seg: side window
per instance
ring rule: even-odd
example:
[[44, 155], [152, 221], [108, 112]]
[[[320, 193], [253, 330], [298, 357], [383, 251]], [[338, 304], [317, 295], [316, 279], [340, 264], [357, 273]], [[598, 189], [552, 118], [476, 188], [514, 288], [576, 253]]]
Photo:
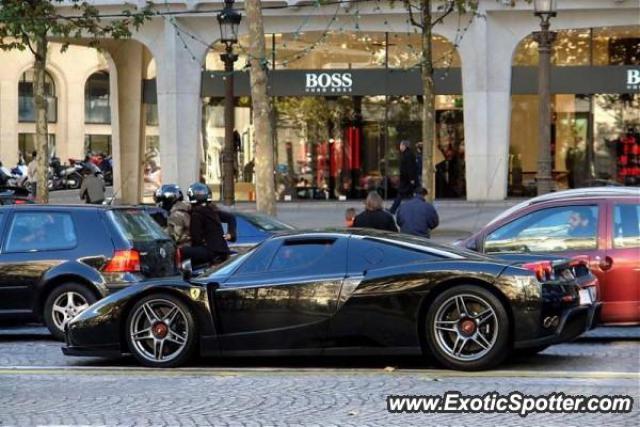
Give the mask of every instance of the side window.
[[383, 268], [417, 262], [441, 259], [440, 257], [433, 255], [424, 252], [403, 247], [389, 243], [381, 242], [371, 239], [363, 239], [351, 238], [349, 245], [349, 253], [348, 268], [350, 273], [361, 273], [366, 270]]
[[299, 270], [309, 268], [309, 272], [318, 272], [310, 267], [323, 263], [330, 263], [332, 257], [333, 247], [336, 242], [336, 239], [301, 240], [296, 239], [286, 241], [279, 247], [268, 269], [273, 272], [291, 270]]
[[640, 204], [617, 204], [614, 206], [613, 221], [613, 248], [636, 248], [640, 247]]
[[485, 238], [484, 250], [488, 253], [497, 252], [552, 252], [572, 250], [592, 250], [597, 248], [598, 210], [597, 206], [565, 206], [543, 209], [532, 212], [509, 223], [495, 230]]
[[6, 252], [25, 252], [49, 250], [61, 250], [74, 248], [77, 244], [77, 237], [71, 214], [52, 212], [22, 212], [15, 214], [9, 227], [6, 248]]

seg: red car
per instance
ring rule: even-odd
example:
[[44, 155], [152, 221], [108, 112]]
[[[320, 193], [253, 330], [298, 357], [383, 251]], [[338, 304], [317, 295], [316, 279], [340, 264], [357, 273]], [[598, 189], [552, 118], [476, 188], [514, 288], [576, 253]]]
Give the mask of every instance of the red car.
[[593, 273], [597, 276], [600, 283], [600, 297], [603, 307], [600, 320], [604, 323], [629, 324], [640, 324], [640, 189], [624, 187], [598, 187], [563, 191], [545, 195], [525, 201], [505, 211], [474, 235], [455, 244], [484, 253], [526, 252], [534, 254], [548, 253], [565, 257], [581, 257], [586, 258]]

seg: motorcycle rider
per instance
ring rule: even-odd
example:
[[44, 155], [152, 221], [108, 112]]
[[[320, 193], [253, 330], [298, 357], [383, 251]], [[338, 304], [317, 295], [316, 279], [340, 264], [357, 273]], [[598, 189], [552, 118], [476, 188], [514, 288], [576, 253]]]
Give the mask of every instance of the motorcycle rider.
[[[200, 183], [194, 183], [189, 188], [187, 193], [191, 206], [191, 220], [190, 224], [191, 246], [182, 247], [182, 255], [184, 259], [190, 259], [194, 265], [211, 264], [223, 262], [230, 256], [230, 251], [226, 241], [236, 241], [236, 220], [234, 215], [218, 209], [210, 200], [210, 192], [207, 185]], [[224, 234], [222, 223], [226, 223], [228, 227], [228, 233]]]
[[191, 205], [185, 202], [183, 194], [179, 186], [174, 184], [164, 184], [154, 194], [154, 199], [157, 205], [167, 211], [168, 217], [166, 220], [166, 231], [169, 235], [179, 247], [189, 245], [191, 240], [190, 233], [190, 219]]

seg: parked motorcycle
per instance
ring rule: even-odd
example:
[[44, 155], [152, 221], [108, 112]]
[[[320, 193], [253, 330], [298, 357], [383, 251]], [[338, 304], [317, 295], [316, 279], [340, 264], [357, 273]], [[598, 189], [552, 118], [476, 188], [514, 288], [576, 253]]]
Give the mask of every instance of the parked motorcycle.
[[12, 169], [2, 166], [0, 161], [0, 185], [5, 186], [14, 187], [25, 188], [27, 184], [27, 174], [26, 165], [24, 168], [20, 165], [19, 165]]
[[70, 165], [62, 165], [59, 158], [53, 157], [50, 162], [48, 186], [49, 190], [52, 191], [67, 189], [80, 189], [82, 182], [82, 178], [81, 171], [84, 167], [76, 162]]

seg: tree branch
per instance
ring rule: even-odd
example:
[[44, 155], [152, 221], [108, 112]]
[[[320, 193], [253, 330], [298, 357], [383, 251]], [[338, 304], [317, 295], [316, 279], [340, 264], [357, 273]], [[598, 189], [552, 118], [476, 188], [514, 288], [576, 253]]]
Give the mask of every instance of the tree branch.
[[455, 1], [449, 1], [448, 4], [447, 8], [443, 14], [439, 17], [433, 21], [431, 26], [433, 27], [438, 24], [442, 22], [449, 15], [454, 12], [456, 6]]
[[413, 6], [410, 0], [403, 0], [403, 3], [405, 7], [409, 13], [409, 17], [411, 24], [421, 29], [424, 29], [424, 26], [416, 20], [413, 14], [412, 10]]

